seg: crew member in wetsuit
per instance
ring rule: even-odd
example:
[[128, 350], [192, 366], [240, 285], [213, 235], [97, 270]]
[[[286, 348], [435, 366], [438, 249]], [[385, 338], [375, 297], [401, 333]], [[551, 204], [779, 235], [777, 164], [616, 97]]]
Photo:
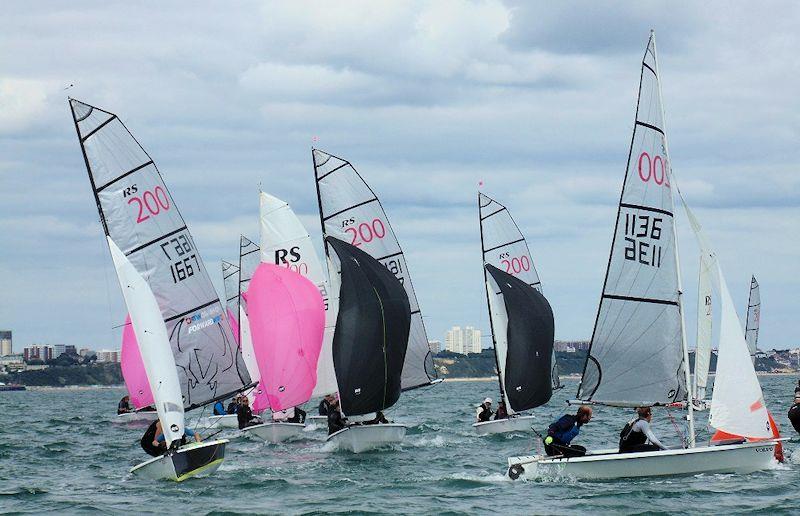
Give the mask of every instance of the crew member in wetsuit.
[[795, 389], [794, 403], [790, 408], [788, 412], [788, 417], [792, 425], [797, 432], [800, 432], [800, 381], [798, 381], [798, 385]]
[[286, 422], [291, 423], [304, 423], [306, 418], [307, 413], [299, 407], [294, 407], [294, 415], [286, 420]]
[[340, 409], [339, 399], [333, 400], [333, 402], [328, 413], [328, 430], [330, 435], [345, 428], [347, 424]]
[[332, 406], [335, 399], [333, 395], [329, 394], [324, 397], [321, 401], [318, 407], [318, 414], [321, 416], [327, 416]]
[[118, 404], [118, 409], [117, 414], [121, 414], [133, 412], [134, 410], [130, 403], [130, 399], [128, 395], [125, 395]]
[[491, 409], [492, 402], [491, 398], [486, 397], [482, 404], [478, 406], [476, 410], [476, 414], [477, 422], [486, 422], [491, 420], [491, 416], [493, 415], [493, 411]]
[[219, 400], [214, 404], [213, 409], [213, 415], [220, 416], [228, 414], [221, 400]]
[[619, 453], [625, 453], [655, 451], [664, 450], [668, 449], [657, 438], [650, 427], [650, 423], [652, 419], [652, 412], [651, 407], [639, 407], [637, 410], [637, 419], [627, 422], [620, 434]]
[[234, 397], [228, 405], [227, 408], [227, 414], [237, 414], [238, 412], [239, 401], [239, 397]]
[[374, 419], [369, 421], [366, 421], [362, 424], [368, 425], [377, 424], [387, 424], [390, 422], [389, 421], [385, 416], [382, 411], [378, 411], [375, 418]]
[[158, 443], [156, 439], [157, 434], [162, 434], [160, 420], [157, 419], [151, 423], [140, 440], [140, 444], [143, 450], [148, 454], [155, 457], [162, 455], [166, 450], [166, 446], [164, 442]]
[[494, 419], [497, 420], [507, 419], [509, 416], [507, 410], [505, 401], [500, 401], [496, 412], [495, 415]]
[[571, 442], [580, 432], [580, 428], [591, 420], [592, 416], [592, 408], [586, 405], [583, 405], [578, 408], [576, 415], [566, 414], [548, 426], [547, 435], [544, 440], [544, 446], [546, 454], [550, 456], [555, 455], [562, 455], [566, 457], [575, 457], [585, 455], [586, 451], [585, 447], [578, 445], [572, 445]]
[[238, 426], [240, 430], [253, 425], [261, 424], [263, 421], [258, 417], [253, 415], [252, 411], [249, 405], [249, 400], [246, 396], [242, 396], [239, 402], [237, 412]]

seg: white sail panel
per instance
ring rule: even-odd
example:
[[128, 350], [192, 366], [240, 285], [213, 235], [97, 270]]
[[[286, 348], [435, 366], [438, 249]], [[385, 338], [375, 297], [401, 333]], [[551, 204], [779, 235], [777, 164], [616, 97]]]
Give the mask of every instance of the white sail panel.
[[752, 276], [751, 281], [747, 315], [745, 336], [750, 354], [754, 360], [757, 350], [758, 336], [760, 324], [760, 288], [755, 276]]
[[713, 315], [712, 308], [712, 275], [716, 273], [715, 259], [707, 254], [702, 252], [700, 262], [698, 297], [697, 330], [697, 337], [695, 355], [694, 377], [695, 383], [695, 399], [704, 400], [706, 396], [706, 391], [710, 362], [712, 343]]
[[712, 398], [709, 422], [714, 428], [735, 435], [751, 438], [768, 438], [773, 436], [763, 395], [737, 315], [725, 280], [718, 263], [716, 267], [721, 315], [717, 366]]
[[324, 234], [342, 240], [363, 250], [380, 262], [398, 278], [405, 287], [411, 307], [411, 324], [408, 346], [402, 374], [402, 386], [403, 390], [430, 384], [436, 377], [432, 356], [417, 300], [411, 281], [404, 254], [378, 198], [349, 162], [316, 149], [312, 151]]
[[[508, 317], [502, 293], [497, 294], [500, 290], [499, 287], [492, 277], [487, 274], [485, 285], [487, 290], [495, 351], [501, 392], [504, 400], [508, 400], [508, 396], [505, 390], [505, 370], [507, 362], [507, 352], [508, 348], [507, 341]], [[506, 403], [506, 407], [509, 414], [515, 413], [510, 403]]]
[[238, 342], [241, 337], [239, 327], [239, 267], [232, 263], [223, 260], [222, 265], [223, 283], [227, 313], [228, 318], [234, 319], [233, 324], [235, 328], [234, 335]]
[[183, 437], [185, 425], [183, 404], [179, 379], [165, 325], [162, 316], [160, 308], [148, 284], [111, 238], [107, 237], [112, 257], [142, 358], [143, 363], [167, 445]]
[[221, 302], [212, 284], [190, 233], [154, 162], [115, 114], [72, 99], [70, 104], [93, 191], [104, 229], [148, 284], [160, 307], [170, 340], [182, 390], [185, 407], [190, 408], [236, 392], [248, 384], [249, 380]]
[[261, 387], [260, 378], [260, 373], [256, 359], [253, 345], [248, 317], [243, 304], [239, 305], [240, 337], [241, 341], [240, 346], [243, 360], [250, 376], [252, 382], [256, 383], [255, 387], [247, 391], [247, 396], [252, 406], [256, 395]]
[[261, 255], [259, 245], [241, 234], [240, 239], [239, 272], [239, 281], [240, 303], [244, 305], [246, 310], [246, 299], [240, 295], [246, 293], [253, 275], [261, 260]]
[[326, 312], [326, 324], [321, 352], [317, 365], [317, 382], [311, 397], [317, 397], [336, 392], [338, 388], [336, 383], [331, 346], [335, 329], [335, 317], [329, 301], [329, 286], [310, 236], [297, 216], [287, 203], [262, 191], [260, 195], [260, 235], [261, 261], [285, 266], [303, 275], [317, 285], [323, 298]]
[[642, 63], [639, 95], [633, 137], [619, 207], [607, 273], [589, 352], [577, 398], [603, 403], [640, 405], [672, 402], [687, 397], [682, 350], [682, 319], [679, 305], [678, 276], [673, 217], [673, 203], [670, 168], [664, 132], [654, 43], [651, 35]]

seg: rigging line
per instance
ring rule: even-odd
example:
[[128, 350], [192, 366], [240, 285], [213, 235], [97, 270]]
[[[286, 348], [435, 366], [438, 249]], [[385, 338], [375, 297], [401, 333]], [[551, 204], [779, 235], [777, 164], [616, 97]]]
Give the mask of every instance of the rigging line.
[[[354, 205], [349, 206], [349, 207], [327, 216], [323, 217], [323, 222], [324, 222], [353, 209], [370, 203], [378, 201], [377, 197], [373, 197], [373, 198]], [[387, 218], [384, 211], [384, 218]]]

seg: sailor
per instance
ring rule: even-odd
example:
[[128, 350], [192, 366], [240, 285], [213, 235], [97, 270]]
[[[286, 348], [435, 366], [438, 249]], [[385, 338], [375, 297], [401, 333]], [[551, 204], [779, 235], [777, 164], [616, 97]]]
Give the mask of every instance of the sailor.
[[129, 413], [134, 411], [133, 407], [130, 404], [130, 400], [129, 395], [125, 395], [118, 404], [118, 409], [117, 413], [120, 414]]
[[294, 407], [294, 415], [288, 418], [285, 422], [292, 423], [305, 423], [307, 413], [299, 407]]
[[795, 388], [795, 392], [794, 403], [790, 408], [788, 412], [788, 417], [794, 429], [798, 432], [800, 432], [800, 380], [798, 383], [798, 387]]
[[243, 429], [247, 427], [263, 423], [263, 421], [258, 417], [253, 415], [252, 411], [249, 405], [249, 400], [246, 396], [242, 396], [238, 404], [237, 415], [239, 430]]
[[227, 407], [227, 414], [237, 414], [238, 410], [239, 402], [239, 397], [233, 397]]
[[327, 394], [321, 401], [318, 407], [318, 412], [320, 416], [326, 416], [328, 415], [334, 400], [335, 400], [335, 396], [331, 394]]
[[482, 404], [478, 406], [476, 410], [476, 414], [477, 422], [485, 422], [490, 421], [493, 414], [491, 408], [492, 402], [491, 398], [486, 397]]
[[221, 400], [219, 400], [214, 404], [213, 409], [213, 415], [218, 416], [226, 415], [227, 413], [223, 404]]
[[385, 416], [382, 411], [377, 411], [376, 416], [373, 420], [367, 421], [364, 422], [365, 425], [380, 424], [387, 424], [390, 422], [389, 421]]
[[332, 404], [328, 413], [328, 430], [330, 435], [345, 428], [347, 423], [340, 409], [340, 404], [338, 399], [335, 399]]
[[657, 438], [651, 429], [650, 422], [652, 419], [652, 412], [651, 407], [637, 407], [637, 418], [630, 421], [626, 424], [620, 434], [619, 449], [620, 453], [640, 452], [666, 450], [667, 449]]
[[566, 414], [548, 426], [547, 435], [544, 440], [544, 447], [547, 455], [562, 455], [566, 457], [575, 457], [585, 455], [586, 451], [585, 447], [577, 445], [570, 445], [571, 441], [579, 434], [580, 428], [591, 420], [592, 416], [592, 408], [586, 405], [583, 405], [578, 408], [576, 415]]
[[[157, 457], [165, 453], [167, 449], [160, 419], [152, 422], [140, 440], [140, 445], [145, 452], [152, 456]], [[184, 435], [180, 441], [179, 445], [186, 445], [186, 437], [192, 437], [197, 442], [201, 442], [201, 436], [188, 428], [184, 428]]]
[[509, 416], [506, 407], [506, 405], [505, 401], [500, 401], [494, 418], [496, 420], [508, 419]]

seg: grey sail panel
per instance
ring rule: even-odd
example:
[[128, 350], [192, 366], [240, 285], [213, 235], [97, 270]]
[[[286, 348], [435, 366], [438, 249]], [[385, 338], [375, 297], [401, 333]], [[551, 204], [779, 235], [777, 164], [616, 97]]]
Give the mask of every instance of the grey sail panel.
[[651, 36], [642, 62], [639, 95], [634, 129], [605, 281], [589, 351], [578, 393], [578, 399], [611, 404], [656, 404], [685, 399], [687, 395], [682, 348], [682, 319], [679, 305], [678, 276], [673, 217], [674, 210], [669, 159], [667, 155], [654, 43]]
[[238, 265], [222, 260], [222, 266], [223, 284], [225, 296], [225, 301], [228, 317], [236, 323], [237, 329], [239, 324], [239, 269]]
[[240, 302], [247, 313], [246, 293], [253, 275], [256, 269], [261, 262], [260, 246], [256, 243], [243, 235], [240, 238], [239, 265], [239, 286]]
[[312, 152], [324, 236], [331, 236], [344, 241], [365, 252], [381, 263], [398, 278], [405, 290], [409, 300], [412, 314], [408, 348], [403, 369], [403, 390], [429, 385], [437, 377], [421, 313], [412, 284], [405, 256], [377, 196], [349, 162], [314, 148]]
[[760, 288], [755, 276], [752, 276], [751, 281], [747, 315], [745, 336], [749, 351], [751, 356], [754, 357], [757, 351], [758, 336], [760, 324]]
[[333, 237], [326, 237], [326, 243], [333, 248], [339, 263], [340, 284], [338, 294], [338, 314], [332, 346], [334, 366], [343, 413], [350, 416], [367, 414], [387, 409], [396, 403], [400, 396], [402, 371], [408, 344], [411, 315], [410, 304], [405, 290], [394, 275], [385, 266], [357, 247]]
[[193, 239], [154, 162], [115, 114], [72, 99], [70, 106], [104, 230], [113, 240], [148, 283], [160, 307], [167, 329], [181, 384], [186, 409], [205, 404], [239, 391], [250, 382], [222, 304], [211, 282]]

